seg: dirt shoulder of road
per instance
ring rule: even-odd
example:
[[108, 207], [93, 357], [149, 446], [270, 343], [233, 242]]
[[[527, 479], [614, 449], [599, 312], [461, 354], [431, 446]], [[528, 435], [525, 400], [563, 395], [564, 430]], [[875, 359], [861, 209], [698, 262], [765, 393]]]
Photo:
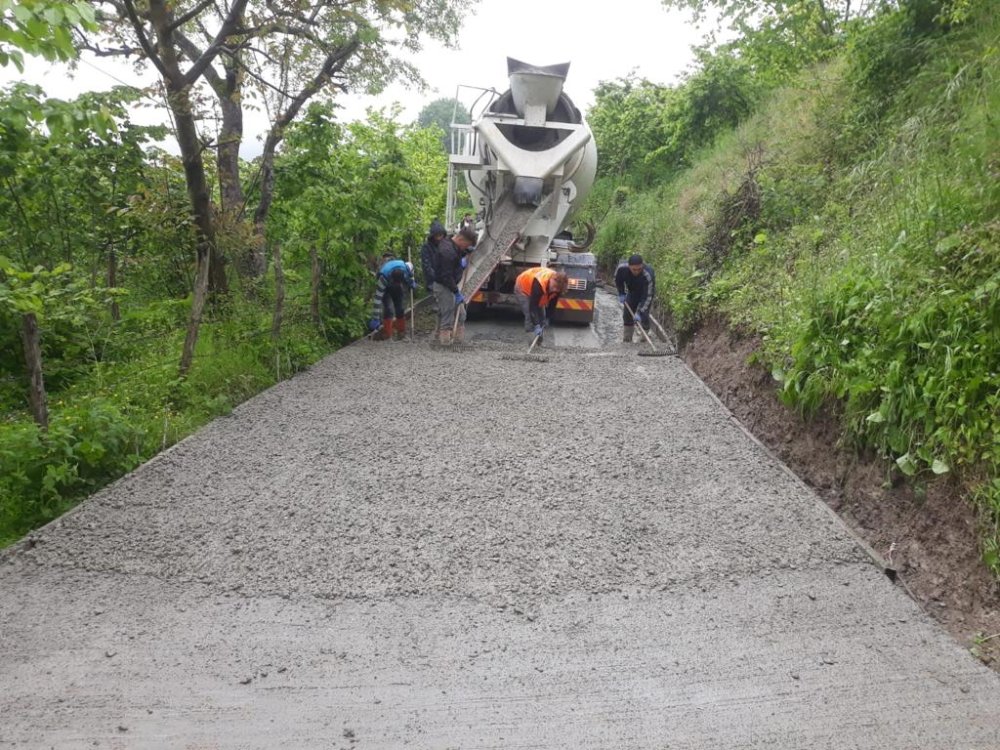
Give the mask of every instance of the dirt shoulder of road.
[[976, 515], [958, 483], [950, 479], [938, 480], [918, 489], [893, 474], [887, 462], [872, 455], [860, 455], [837, 444], [840, 431], [837, 416], [826, 412], [807, 422], [778, 401], [774, 380], [763, 367], [748, 364], [748, 358], [761, 344], [755, 337], [739, 335], [721, 318], [713, 318], [681, 338], [681, 356], [744, 425], [811, 487], [864, 539], [897, 570], [901, 581], [926, 612], [943, 625], [960, 643], [989, 666], [1000, 673], [1000, 585], [979, 558]]

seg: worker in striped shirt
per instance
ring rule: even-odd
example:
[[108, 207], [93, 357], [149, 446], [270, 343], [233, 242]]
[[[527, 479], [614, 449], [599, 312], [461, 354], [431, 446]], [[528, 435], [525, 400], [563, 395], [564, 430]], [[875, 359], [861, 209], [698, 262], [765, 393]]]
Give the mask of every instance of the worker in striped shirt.
[[376, 291], [372, 309], [372, 317], [368, 324], [371, 331], [383, 330], [383, 339], [392, 340], [394, 333], [400, 341], [406, 336], [406, 322], [403, 296], [405, 287], [412, 289], [416, 287], [412, 264], [398, 259], [391, 259], [382, 265], [377, 276]]

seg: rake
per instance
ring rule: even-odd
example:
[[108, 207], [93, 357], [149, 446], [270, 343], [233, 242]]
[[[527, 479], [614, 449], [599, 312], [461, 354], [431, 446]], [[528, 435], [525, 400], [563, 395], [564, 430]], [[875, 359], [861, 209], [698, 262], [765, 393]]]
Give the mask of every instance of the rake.
[[548, 357], [532, 353], [535, 348], [541, 339], [541, 335], [536, 335], [533, 340], [526, 354], [508, 354], [502, 355], [501, 359], [506, 360], [536, 362], [542, 363], [548, 361]]
[[[657, 349], [641, 324], [637, 323], [636, 326], [649, 345], [651, 350], [649, 351], [640, 351], [638, 356], [657, 357], [667, 356], [670, 352], [659, 350]], [[633, 318], [636, 317], [627, 302], [623, 302], [624, 307]]]

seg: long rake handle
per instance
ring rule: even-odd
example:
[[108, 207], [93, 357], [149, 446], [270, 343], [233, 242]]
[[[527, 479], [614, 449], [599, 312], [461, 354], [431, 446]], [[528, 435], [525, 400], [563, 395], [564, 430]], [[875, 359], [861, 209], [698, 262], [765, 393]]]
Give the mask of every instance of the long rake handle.
[[[657, 351], [655, 346], [641, 324], [636, 324], [635, 328], [638, 328], [647, 342], [650, 346], [653, 351]], [[625, 308], [633, 318], [636, 316], [626, 301], [623, 304]]]
[[656, 327], [667, 343], [670, 343], [670, 337], [662, 326], [652, 315], [648, 315], [650, 320]]
[[[461, 308], [465, 307], [466, 303], [464, 302], [456, 306], [454, 323], [453, 324], [452, 337], [456, 333], [460, 317]], [[459, 285], [460, 291], [464, 286], [468, 272], [468, 265], [463, 271], [462, 279]]]

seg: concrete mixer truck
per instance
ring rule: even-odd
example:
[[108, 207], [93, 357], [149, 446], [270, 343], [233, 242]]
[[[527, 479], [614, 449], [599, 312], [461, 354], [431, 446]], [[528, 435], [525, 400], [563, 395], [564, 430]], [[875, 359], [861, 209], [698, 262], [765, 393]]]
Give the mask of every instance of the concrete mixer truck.
[[553, 320], [586, 323], [594, 319], [596, 284], [596, 257], [586, 251], [594, 237], [593, 227], [588, 225], [586, 240], [578, 243], [566, 230], [593, 185], [598, 157], [592, 134], [582, 115], [562, 89], [570, 65], [533, 66], [508, 57], [509, 88], [502, 94], [493, 89], [478, 89], [478, 99], [472, 108], [472, 124], [452, 123], [448, 186], [447, 223], [453, 228], [462, 176], [476, 212], [479, 241], [470, 258], [461, 287], [472, 311], [498, 305], [515, 305], [513, 290], [515, 277], [526, 268], [543, 265], [567, 272], [570, 287], [558, 301]]

